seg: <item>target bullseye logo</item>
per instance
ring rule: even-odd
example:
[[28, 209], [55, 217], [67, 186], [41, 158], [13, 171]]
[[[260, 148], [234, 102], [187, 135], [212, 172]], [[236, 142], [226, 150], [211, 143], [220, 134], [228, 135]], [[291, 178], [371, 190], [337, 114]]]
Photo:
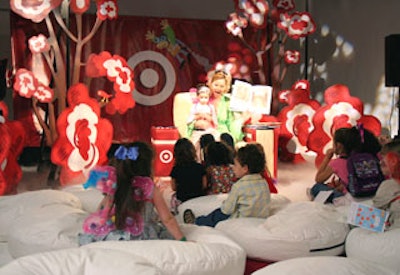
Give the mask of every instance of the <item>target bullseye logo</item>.
[[[170, 97], [174, 90], [176, 82], [176, 75], [174, 67], [166, 57], [159, 52], [151, 51], [141, 51], [130, 57], [127, 62], [134, 71], [137, 76], [135, 81], [139, 81], [143, 90], [150, 89], [157, 89], [161, 78], [160, 75], [165, 75], [165, 81], [159, 91], [152, 95], [146, 95], [136, 88], [140, 85], [136, 85], [133, 95], [136, 102], [143, 105], [148, 106], [158, 105], [166, 100]], [[139, 65], [143, 66], [144, 63], [145, 68], [139, 69]], [[157, 70], [154, 68], [160, 68]]]
[[161, 151], [159, 155], [159, 160], [160, 158], [161, 163], [167, 164], [171, 162], [173, 159], [173, 153], [169, 150], [164, 150], [162, 151]]

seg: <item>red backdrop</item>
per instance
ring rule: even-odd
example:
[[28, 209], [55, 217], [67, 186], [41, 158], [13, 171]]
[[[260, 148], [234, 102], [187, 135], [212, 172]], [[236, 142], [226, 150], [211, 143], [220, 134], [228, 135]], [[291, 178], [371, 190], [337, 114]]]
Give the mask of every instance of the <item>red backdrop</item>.
[[[102, 111], [102, 116], [109, 119], [114, 127], [114, 141], [119, 142], [138, 140], [150, 141], [150, 129], [152, 125], [161, 126], [169, 126], [173, 125], [172, 111], [173, 97], [176, 92], [185, 91], [201, 82], [205, 82], [205, 75], [215, 62], [222, 60], [226, 60], [231, 56], [239, 56], [247, 54], [246, 62], [254, 69], [255, 59], [249, 58], [248, 51], [242, 42], [226, 32], [223, 21], [155, 18], [127, 16], [121, 17], [113, 21], [105, 21], [91, 41], [84, 48], [82, 60], [86, 60], [90, 53], [98, 53], [105, 51], [124, 57], [134, 71], [135, 85], [134, 97], [136, 101], [136, 107], [129, 110], [124, 114], [109, 115]], [[32, 36], [42, 32], [46, 35], [46, 27], [42, 24], [35, 24], [12, 13], [11, 18], [11, 31], [13, 42], [13, 65], [17, 68], [30, 68], [30, 54], [27, 45], [27, 40]], [[30, 100], [14, 95], [14, 118], [23, 121], [31, 131], [26, 146], [39, 146], [39, 137], [30, 124]], [[91, 96], [96, 97], [97, 90], [104, 90], [111, 93], [113, 85], [105, 78], [87, 79], [82, 72], [81, 81], [89, 85]], [[84, 32], [88, 33], [95, 20], [95, 16], [84, 16]], [[255, 33], [245, 36], [256, 42], [261, 40]], [[162, 20], [166, 20], [171, 28], [163, 28]], [[74, 48], [73, 42], [69, 42], [72, 53]], [[71, 28], [75, 25], [72, 21]]]

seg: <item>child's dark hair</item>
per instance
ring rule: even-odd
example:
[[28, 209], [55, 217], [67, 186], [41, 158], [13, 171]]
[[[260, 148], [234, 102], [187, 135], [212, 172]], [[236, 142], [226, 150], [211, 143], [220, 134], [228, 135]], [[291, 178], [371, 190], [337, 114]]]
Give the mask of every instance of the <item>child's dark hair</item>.
[[216, 141], [215, 140], [214, 136], [211, 134], [205, 134], [200, 137], [200, 147], [203, 149], [209, 144], [212, 142]]
[[238, 149], [236, 154], [235, 157], [242, 166], [247, 165], [250, 174], [260, 173], [264, 171], [266, 164], [265, 154], [263, 150], [261, 150], [259, 145], [255, 143], [250, 143]]
[[373, 133], [366, 129], [365, 130], [361, 124], [360, 126], [356, 126], [349, 128], [340, 128], [335, 131], [334, 136], [334, 141], [343, 144], [344, 150], [346, 154], [350, 154], [352, 152], [359, 152], [370, 153], [376, 155], [381, 149], [381, 145], [377, 137]]
[[181, 138], [179, 139], [178, 139], [174, 146], [174, 151], [175, 165], [184, 165], [190, 162], [196, 161], [196, 153], [195, 148], [193, 144], [189, 139], [185, 138]]
[[228, 165], [232, 163], [232, 151], [225, 143], [221, 142], [213, 142], [208, 145], [206, 149], [207, 155], [208, 165], [215, 165], [217, 166]]
[[226, 144], [231, 148], [234, 150], [235, 146], [234, 148], [234, 140], [232, 136], [228, 133], [222, 133], [220, 136], [220, 140]]
[[117, 188], [114, 196], [115, 214], [115, 224], [118, 230], [125, 228], [125, 222], [127, 217], [139, 212], [143, 209], [144, 204], [143, 200], [136, 201], [133, 197], [133, 194], [138, 194], [143, 190], [134, 190], [133, 183], [133, 179], [137, 176], [152, 177], [152, 167], [154, 155], [154, 150], [150, 145], [144, 142], [136, 142], [129, 144], [120, 146], [115, 152], [114, 157], [110, 162], [116, 167], [117, 177]]

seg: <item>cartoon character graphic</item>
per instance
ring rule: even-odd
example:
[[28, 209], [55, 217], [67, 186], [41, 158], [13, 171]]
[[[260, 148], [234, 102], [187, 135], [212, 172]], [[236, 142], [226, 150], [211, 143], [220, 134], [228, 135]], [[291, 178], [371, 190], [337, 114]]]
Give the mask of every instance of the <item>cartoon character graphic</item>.
[[165, 49], [175, 58], [176, 58], [179, 63], [181, 68], [188, 59], [190, 55], [186, 49], [185, 49], [184, 45], [181, 41], [176, 38], [173, 28], [169, 25], [168, 20], [162, 20], [160, 24], [163, 33], [157, 36], [154, 31], [147, 31], [146, 36], [146, 40], [150, 41], [156, 44], [157, 49], [163, 50]]

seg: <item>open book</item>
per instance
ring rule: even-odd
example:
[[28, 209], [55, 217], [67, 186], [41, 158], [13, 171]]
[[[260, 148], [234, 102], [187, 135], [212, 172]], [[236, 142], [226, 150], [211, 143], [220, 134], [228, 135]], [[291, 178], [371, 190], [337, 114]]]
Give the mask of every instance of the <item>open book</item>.
[[348, 214], [347, 223], [364, 228], [370, 230], [378, 232], [383, 232], [389, 215], [389, 212], [375, 207], [360, 203], [352, 202]]
[[266, 115], [270, 114], [270, 110], [272, 97], [272, 87], [265, 85], [253, 85], [244, 81], [236, 80], [232, 86], [232, 90], [230, 104], [230, 109], [233, 111], [237, 111], [241, 112], [245, 111], [249, 111], [253, 113], [266, 114]]

